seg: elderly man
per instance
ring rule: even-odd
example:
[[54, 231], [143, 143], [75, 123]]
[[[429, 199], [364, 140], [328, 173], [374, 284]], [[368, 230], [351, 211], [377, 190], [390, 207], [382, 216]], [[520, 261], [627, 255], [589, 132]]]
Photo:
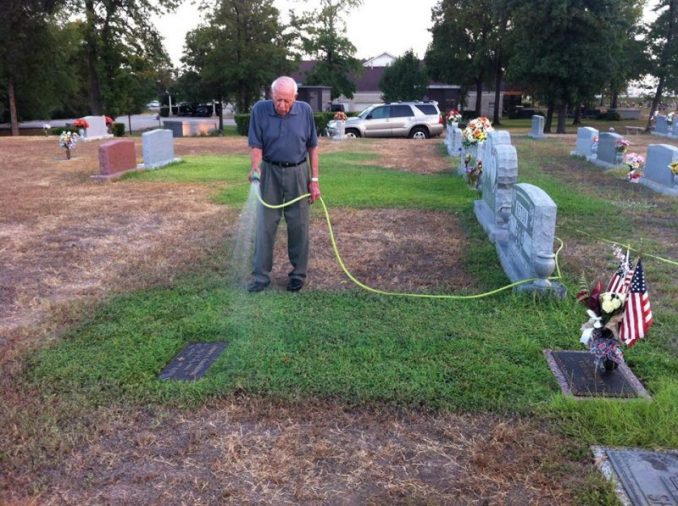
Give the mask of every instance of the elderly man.
[[251, 152], [251, 170], [249, 174], [250, 181], [258, 174], [261, 195], [266, 204], [279, 205], [292, 200], [308, 192], [311, 197], [280, 209], [272, 209], [259, 205], [253, 263], [253, 278], [248, 287], [248, 292], [260, 292], [270, 285], [275, 235], [280, 218], [284, 213], [288, 236], [288, 255], [292, 268], [288, 276], [287, 291], [296, 292], [303, 287], [306, 277], [309, 243], [309, 204], [320, 198], [318, 142], [312, 110], [308, 103], [296, 101], [297, 83], [290, 77], [283, 76], [276, 79], [271, 86], [271, 99], [258, 102], [252, 109], [249, 128], [248, 141]]

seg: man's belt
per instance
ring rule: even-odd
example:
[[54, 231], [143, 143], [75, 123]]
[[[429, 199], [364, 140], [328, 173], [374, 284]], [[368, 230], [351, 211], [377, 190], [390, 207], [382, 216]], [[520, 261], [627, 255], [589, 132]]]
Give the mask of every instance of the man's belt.
[[295, 167], [303, 164], [306, 163], [306, 158], [305, 158], [298, 162], [287, 162], [275, 161], [264, 158], [264, 162], [268, 164], [282, 167], [287, 168]]

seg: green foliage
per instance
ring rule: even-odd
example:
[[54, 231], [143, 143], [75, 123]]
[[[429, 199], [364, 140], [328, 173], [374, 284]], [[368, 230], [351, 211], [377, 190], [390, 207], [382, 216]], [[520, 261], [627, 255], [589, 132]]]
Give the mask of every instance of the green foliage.
[[290, 71], [293, 66], [287, 55], [291, 37], [279, 20], [279, 12], [270, 1], [262, 0], [220, 0], [214, 9], [204, 10], [207, 22], [186, 35], [186, 51], [182, 61], [186, 67], [183, 78], [192, 80], [195, 84], [183, 88], [197, 89], [197, 95], [223, 98], [234, 102], [238, 113], [246, 113], [276, 77]]
[[247, 136], [249, 131], [249, 127], [250, 115], [248, 114], [235, 114], [234, 119], [236, 123], [236, 129], [239, 134], [243, 136]]
[[118, 123], [116, 122], [112, 124], [112, 132], [115, 137], [121, 137], [125, 135], [125, 124], [123, 123]]
[[324, 135], [327, 127], [328, 122], [333, 119], [335, 113], [329, 112], [318, 112], [314, 114], [314, 120], [316, 131], [318, 135]]
[[397, 58], [393, 64], [385, 69], [379, 84], [384, 102], [407, 101], [422, 100], [426, 94], [429, 81], [426, 69], [422, 66], [412, 50], [408, 50], [403, 56]]
[[304, 80], [306, 84], [331, 86], [331, 98], [335, 99], [341, 95], [351, 98], [356, 89], [353, 80], [362, 70], [360, 63], [354, 56], [356, 48], [345, 35], [346, 27], [342, 19], [351, 9], [360, 5], [360, 0], [339, 1], [335, 0], [320, 0], [318, 8], [301, 16], [292, 16], [292, 25], [300, 33], [302, 51], [316, 61], [315, 65], [307, 74]]

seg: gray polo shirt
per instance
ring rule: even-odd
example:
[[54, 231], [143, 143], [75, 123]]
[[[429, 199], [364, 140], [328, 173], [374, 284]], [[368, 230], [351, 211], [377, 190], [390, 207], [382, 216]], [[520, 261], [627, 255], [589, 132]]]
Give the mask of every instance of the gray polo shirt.
[[295, 101], [289, 113], [284, 116], [277, 115], [272, 100], [263, 100], [256, 103], [251, 112], [248, 137], [248, 146], [262, 149], [264, 159], [269, 161], [295, 163], [306, 159], [308, 149], [319, 145], [312, 110], [307, 102]]

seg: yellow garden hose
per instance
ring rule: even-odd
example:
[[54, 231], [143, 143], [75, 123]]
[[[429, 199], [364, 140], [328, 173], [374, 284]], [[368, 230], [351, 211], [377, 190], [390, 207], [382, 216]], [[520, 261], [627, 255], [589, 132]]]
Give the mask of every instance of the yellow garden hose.
[[[441, 299], [476, 299], [490, 296], [519, 285], [538, 280], [538, 278], [533, 278], [521, 280], [491, 291], [473, 295], [425, 294], [393, 292], [376, 289], [364, 284], [353, 276], [346, 266], [339, 252], [336, 242], [328, 210], [324, 201], [321, 196], [319, 200], [322, 205], [333, 250], [338, 263], [348, 278], [354, 283], [361, 288], [372, 293], [389, 296], [394, 296], [418, 298]], [[270, 209], [280, 209], [293, 204], [301, 200], [310, 196], [310, 193], [304, 194], [290, 201], [277, 205], [272, 205], [265, 202], [261, 197], [259, 191], [256, 191], [257, 198], [262, 205]], [[561, 279], [561, 274], [558, 262], [558, 255], [564, 246], [562, 241], [558, 238], [560, 245], [555, 255], [557, 276], [547, 278], [551, 280]]]

